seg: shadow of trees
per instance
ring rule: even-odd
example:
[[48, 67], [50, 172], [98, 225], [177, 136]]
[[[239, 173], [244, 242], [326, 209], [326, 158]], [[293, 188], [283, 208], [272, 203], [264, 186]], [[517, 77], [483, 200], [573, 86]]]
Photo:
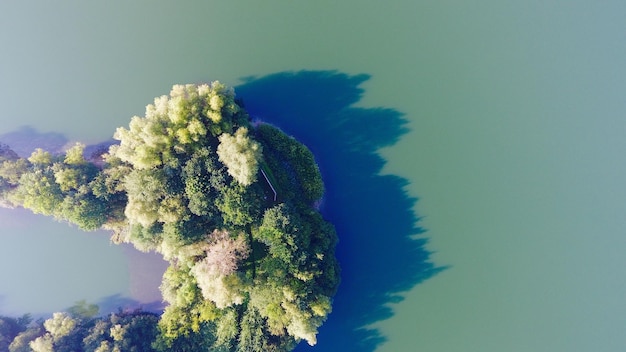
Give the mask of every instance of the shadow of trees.
[[[65, 152], [67, 148], [74, 144], [64, 134], [57, 132], [40, 132], [31, 126], [23, 126], [18, 129], [0, 135], [0, 142], [7, 145], [21, 157], [29, 157], [36, 148], [41, 148], [53, 154], [61, 154]], [[95, 154], [101, 154], [107, 150], [111, 145], [119, 143], [115, 139], [110, 139], [99, 143], [86, 145], [84, 152], [86, 157], [90, 157]]]
[[[380, 148], [394, 144], [407, 132], [406, 121], [400, 112], [387, 108], [362, 108], [353, 106], [362, 98], [363, 90], [360, 85], [369, 79], [368, 75], [349, 75], [333, 71], [303, 71], [278, 73], [263, 77], [251, 77], [235, 89], [251, 115], [274, 124], [307, 145], [315, 154], [324, 178], [326, 189], [322, 212], [326, 219], [335, 224], [340, 241], [337, 247], [337, 254], [342, 270], [342, 282], [334, 301], [333, 312], [320, 330], [315, 351], [373, 351], [386, 339], [372, 324], [392, 317], [391, 303], [402, 300], [402, 293], [445, 269], [433, 265], [429, 260], [430, 253], [424, 248], [426, 242], [413, 209], [417, 199], [411, 197], [403, 190], [409, 181], [397, 176], [379, 174], [385, 162], [377, 152]], [[27, 157], [36, 146], [59, 152], [68, 141], [62, 134], [41, 134], [28, 126], [20, 130], [0, 136], [0, 140], [17, 149], [18, 154]], [[141, 307], [146, 310], [157, 311], [162, 308], [161, 302], [143, 304], [115, 294], [97, 302], [102, 311], [112, 311], [120, 307]], [[309, 345], [301, 344], [295, 351], [310, 351]], [[109, 146], [110, 141], [92, 148], [96, 150]]]
[[30, 126], [22, 126], [19, 129], [0, 135], [0, 141], [6, 144], [21, 157], [28, 157], [37, 148], [41, 148], [54, 154], [58, 154], [64, 151], [64, 146], [65, 148], [69, 140], [62, 133], [52, 132], [43, 133]]
[[160, 300], [152, 302], [140, 302], [137, 300], [119, 294], [115, 294], [103, 298], [95, 303], [99, 308], [99, 315], [105, 315], [112, 312], [125, 311], [139, 311], [155, 313], [162, 313], [165, 307], [164, 303]]
[[[370, 325], [393, 316], [388, 303], [402, 300], [401, 293], [441, 271], [429, 261], [429, 253], [424, 247], [427, 239], [415, 236], [424, 232], [417, 225], [418, 220], [413, 210], [416, 201], [403, 190], [408, 181], [398, 176], [379, 174], [385, 162], [376, 151], [382, 147], [394, 144], [407, 130], [406, 121], [400, 112], [386, 108], [360, 108], [352, 106], [362, 98], [363, 90], [359, 86], [368, 79], [368, 75], [351, 76], [333, 71], [302, 71], [278, 73], [259, 78], [245, 78], [245, 83], [234, 89], [253, 118], [258, 118], [276, 125], [308, 146], [315, 155], [324, 178], [326, 189], [322, 212], [326, 219], [335, 224], [339, 238], [337, 254], [342, 270], [342, 282], [334, 301], [333, 312], [320, 330], [315, 351], [372, 351], [385, 340], [381, 333]], [[309, 351], [310, 347], [301, 343], [295, 351]]]

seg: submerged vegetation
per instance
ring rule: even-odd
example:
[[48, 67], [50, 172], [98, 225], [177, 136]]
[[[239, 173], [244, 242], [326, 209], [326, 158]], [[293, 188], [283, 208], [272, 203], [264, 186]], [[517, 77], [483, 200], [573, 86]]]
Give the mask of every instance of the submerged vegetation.
[[[79, 349], [89, 351], [190, 351], [205, 350], [228, 351], [289, 351], [302, 340], [315, 345], [317, 331], [331, 310], [332, 299], [340, 279], [334, 252], [336, 237], [333, 226], [324, 220], [314, 206], [324, 192], [322, 180], [312, 154], [304, 145], [269, 124], [251, 124], [248, 116], [236, 99], [233, 91], [216, 81], [209, 85], [175, 85], [168, 96], [157, 97], [146, 109], [145, 117], [133, 117], [128, 128], [118, 128], [113, 137], [120, 142], [103, 153], [85, 158], [83, 145], [77, 143], [63, 155], [54, 155], [38, 148], [29, 158], [20, 158], [6, 148], [0, 148], [0, 199], [5, 206], [19, 206], [72, 223], [85, 230], [106, 229], [113, 231], [112, 240], [117, 243], [129, 242], [142, 251], [157, 251], [170, 263], [160, 286], [163, 298], [168, 304], [160, 319], [140, 312], [96, 318], [60, 312], [39, 325], [13, 322], [11, 346], [18, 343], [38, 351]], [[133, 346], [131, 324], [149, 338], [150, 345]], [[65, 346], [68, 339], [77, 344], [70, 347]]]

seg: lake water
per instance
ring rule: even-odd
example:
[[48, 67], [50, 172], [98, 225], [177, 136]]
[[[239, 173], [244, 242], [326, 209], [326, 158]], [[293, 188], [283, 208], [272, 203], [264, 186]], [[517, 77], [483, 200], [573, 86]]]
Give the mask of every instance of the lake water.
[[[307, 143], [317, 155], [329, 188], [323, 213], [338, 226], [343, 280], [331, 317], [320, 333], [317, 351], [621, 351], [626, 343], [625, 217], [626, 141], [625, 67], [624, 2], [520, 1], [285, 1], [188, 1], [183, 4], [164, 1], [110, 1], [102, 4], [68, 2], [4, 3], [0, 5], [0, 123], [0, 135], [31, 128], [37, 134], [93, 143], [107, 139], [156, 96], [167, 93], [172, 84], [215, 80], [236, 86], [252, 114], [274, 122]], [[123, 248], [109, 246], [106, 234], [84, 234], [40, 217], [3, 210], [0, 214], [1, 251], [0, 308], [38, 312], [58, 309], [84, 297], [94, 302], [109, 297], [121, 300], [141, 294], [131, 278], [151, 270], [127, 270], [138, 259]]]

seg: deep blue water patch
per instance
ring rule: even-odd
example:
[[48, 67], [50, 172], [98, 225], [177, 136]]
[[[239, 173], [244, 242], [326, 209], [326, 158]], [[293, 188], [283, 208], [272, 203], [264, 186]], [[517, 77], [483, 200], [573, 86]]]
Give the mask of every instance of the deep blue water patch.
[[[274, 124], [306, 145], [314, 152], [324, 178], [326, 189], [322, 214], [336, 226], [339, 239], [337, 254], [341, 267], [342, 282], [334, 301], [333, 312], [326, 323], [321, 327], [315, 351], [374, 351], [384, 340], [384, 336], [370, 325], [393, 316], [389, 304], [402, 299], [401, 293], [410, 289], [444, 269], [433, 265], [429, 260], [430, 253], [424, 248], [426, 240], [420, 227], [413, 209], [417, 199], [410, 197], [404, 189], [408, 181], [398, 176], [380, 174], [384, 161], [377, 152], [382, 147], [393, 145], [407, 130], [402, 113], [389, 108], [360, 108], [352, 106], [362, 97], [361, 84], [368, 79], [368, 75], [351, 76], [334, 71], [302, 71], [278, 73], [258, 78], [254, 77], [246, 78], [244, 83], [234, 89], [252, 116]], [[308, 351], [312, 348], [303, 343], [295, 351]]]

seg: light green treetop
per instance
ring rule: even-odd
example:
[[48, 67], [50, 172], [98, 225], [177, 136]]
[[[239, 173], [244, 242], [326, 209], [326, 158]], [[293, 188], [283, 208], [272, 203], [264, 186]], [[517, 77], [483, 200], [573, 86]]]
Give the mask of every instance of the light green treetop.
[[234, 135], [226, 133], [222, 134], [219, 138], [220, 143], [217, 149], [217, 153], [220, 161], [226, 165], [229, 174], [238, 182], [243, 186], [247, 186], [256, 181], [260, 161], [262, 154], [262, 150], [259, 143], [249, 138], [247, 128], [241, 126]]

